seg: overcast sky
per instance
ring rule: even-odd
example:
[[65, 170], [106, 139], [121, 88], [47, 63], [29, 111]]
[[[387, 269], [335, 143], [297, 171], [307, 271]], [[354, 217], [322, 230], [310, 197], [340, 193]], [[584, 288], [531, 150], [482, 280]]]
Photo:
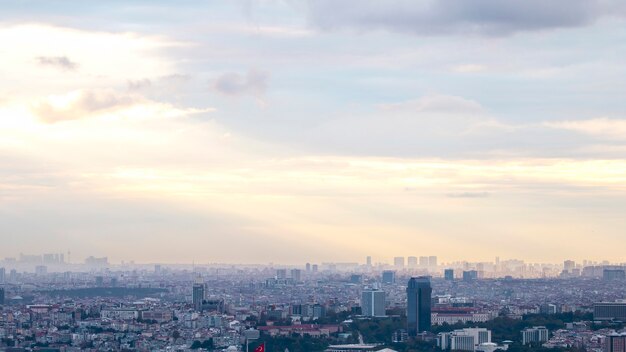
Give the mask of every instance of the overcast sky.
[[77, 260], [89, 255], [108, 256], [112, 261], [165, 262], [294, 263], [332, 261], [364, 261], [366, 254], [383, 263], [394, 256], [438, 255], [441, 261], [519, 258], [532, 262], [559, 262], [565, 259], [626, 261], [623, 249], [626, 238], [626, 8], [622, 0], [461, 0], [176, 1], [3, 0], [0, 13], [0, 257], [71, 250]]

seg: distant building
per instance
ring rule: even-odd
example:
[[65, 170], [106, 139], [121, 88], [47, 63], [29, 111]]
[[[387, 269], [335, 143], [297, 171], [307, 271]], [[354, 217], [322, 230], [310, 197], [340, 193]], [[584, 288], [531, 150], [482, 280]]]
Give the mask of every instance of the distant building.
[[306, 272], [310, 272], [311, 270], [311, 265], [310, 263], [306, 263], [305, 268]]
[[522, 337], [522, 345], [530, 344], [547, 342], [549, 338], [549, 332], [547, 328], [543, 326], [535, 326], [537, 327], [527, 328], [521, 331]]
[[427, 268], [429, 265], [429, 257], [425, 256], [420, 256], [419, 259], [419, 266], [422, 268]]
[[418, 261], [417, 262], [417, 257], [413, 256], [411, 256], [407, 258], [407, 263], [408, 267], [413, 268], [417, 267]]
[[621, 300], [616, 302], [600, 302], [594, 304], [594, 320], [613, 320], [626, 321], [626, 300]]
[[404, 268], [405, 264], [405, 258], [403, 257], [395, 257], [394, 260], [394, 266], [397, 268]]
[[444, 272], [444, 276], [445, 280], [449, 281], [453, 281], [454, 279], [454, 270], [452, 269], [445, 269]]
[[429, 259], [429, 267], [435, 269], [437, 268], [438, 264], [437, 256], [430, 256]]
[[395, 283], [395, 271], [388, 270], [384, 270], [382, 274], [382, 283], [385, 284], [391, 284]]
[[626, 271], [623, 269], [604, 269], [603, 272], [603, 279], [606, 280], [625, 280], [626, 278]]
[[317, 264], [313, 264], [311, 267], [312, 272], [316, 273], [317, 271], [318, 273], [318, 266]]
[[362, 275], [357, 274], [354, 274], [350, 275], [350, 282], [354, 284], [358, 284], [362, 282]]
[[451, 332], [443, 333], [439, 333], [437, 336], [437, 344], [442, 350], [463, 351], [475, 351], [482, 344], [491, 343], [491, 331], [484, 328], [467, 328], [465, 329], [455, 330]]
[[474, 270], [471, 270], [467, 271], [463, 271], [463, 281], [473, 281], [477, 279], [478, 277], [478, 271]]
[[4, 305], [5, 303], [5, 293], [4, 288], [0, 287], [0, 305]]
[[541, 305], [540, 304], [539, 311], [542, 314], [555, 314], [560, 313], [559, 305], [558, 307], [556, 304], [546, 303]]
[[89, 266], [107, 266], [108, 264], [108, 258], [106, 257], [95, 257], [91, 256], [85, 259], [85, 264]]
[[199, 311], [202, 309], [202, 305], [205, 297], [205, 294], [204, 285], [200, 283], [196, 283], [193, 285], [192, 292], [192, 299], [194, 310]]
[[290, 273], [293, 280], [297, 282], [301, 281], [301, 270], [299, 269], [292, 269]]
[[367, 256], [366, 259], [366, 266], [371, 267], [372, 265], [372, 260], [371, 256]]
[[409, 280], [406, 291], [407, 293], [407, 331], [410, 336], [415, 336], [419, 333], [430, 330], [431, 326], [431, 300], [432, 290], [429, 277], [421, 276], [423, 277], [414, 277]]
[[381, 290], [368, 289], [361, 292], [361, 301], [362, 315], [366, 316], [377, 317], [382, 317], [386, 316], [385, 311], [385, 292]]
[[47, 267], [43, 265], [37, 265], [35, 269], [35, 273], [38, 275], [43, 275], [47, 274]]
[[277, 269], [276, 272], [276, 278], [281, 279], [287, 278], [287, 270], [285, 269]]
[[402, 329], [398, 330], [396, 330], [392, 335], [392, 342], [395, 343], [402, 343], [407, 341], [408, 339], [408, 334], [406, 330]]
[[604, 341], [603, 352], [626, 352], [626, 333], [613, 333], [606, 336]]

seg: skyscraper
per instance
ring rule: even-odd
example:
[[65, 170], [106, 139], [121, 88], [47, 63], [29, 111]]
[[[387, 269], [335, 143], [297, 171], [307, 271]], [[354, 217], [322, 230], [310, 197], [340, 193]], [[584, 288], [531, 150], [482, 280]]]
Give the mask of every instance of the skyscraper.
[[409, 280], [407, 288], [407, 329], [409, 336], [415, 336], [421, 332], [428, 331], [431, 327], [431, 298], [432, 290], [430, 282], [430, 277], [424, 276], [414, 277]]
[[449, 281], [453, 281], [454, 279], [454, 270], [452, 269], [445, 269], [444, 272], [444, 276], [445, 280]]
[[362, 314], [365, 316], [382, 317], [386, 316], [385, 311], [385, 292], [381, 290], [367, 289], [362, 291], [361, 300], [361, 304]]
[[419, 266], [422, 268], [427, 268], [429, 264], [429, 257], [425, 256], [420, 256], [419, 259]]
[[398, 268], [403, 268], [405, 264], [405, 260], [404, 257], [395, 257], [394, 260], [394, 266]]
[[390, 270], [384, 270], [382, 274], [382, 283], [385, 284], [391, 284], [395, 283], [395, 272]]
[[200, 283], [196, 283], [193, 285], [192, 298], [193, 306], [196, 311], [200, 311], [202, 307], [203, 302], [205, 293], [204, 290], [204, 285]]
[[438, 264], [437, 257], [438, 256], [430, 256], [429, 259], [429, 267], [433, 269], [436, 269]]
[[417, 257], [413, 256], [409, 256], [411, 257], [408, 257], [408, 267], [413, 268], [417, 267]]
[[367, 256], [366, 259], [366, 266], [371, 267], [372, 265], [372, 260], [371, 256]]

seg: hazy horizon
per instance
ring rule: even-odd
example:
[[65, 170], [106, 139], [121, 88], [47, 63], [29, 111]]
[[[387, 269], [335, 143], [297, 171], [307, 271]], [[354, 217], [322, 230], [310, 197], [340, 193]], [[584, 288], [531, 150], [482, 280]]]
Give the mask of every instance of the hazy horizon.
[[623, 249], [626, 233], [626, 7], [621, 1], [431, 1], [243, 1], [222, 2], [112, 1], [95, 3], [73, 0], [35, 3], [7, 0], [0, 7], [0, 258], [71, 250], [72, 258], [107, 255], [112, 262], [133, 260], [146, 263], [246, 263], [363, 262], [366, 255], [389, 260], [396, 256], [438, 255], [440, 261], [492, 261], [494, 257], [561, 264], [563, 259], [626, 262]]

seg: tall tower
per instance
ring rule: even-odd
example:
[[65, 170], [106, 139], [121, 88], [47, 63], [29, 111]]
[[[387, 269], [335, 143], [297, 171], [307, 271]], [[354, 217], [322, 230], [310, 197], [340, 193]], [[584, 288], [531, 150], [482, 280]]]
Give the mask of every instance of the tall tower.
[[193, 285], [192, 298], [192, 299], [194, 310], [199, 311], [201, 310], [203, 302], [205, 297], [204, 286], [202, 283], [196, 283]]
[[426, 276], [421, 276], [419, 277], [414, 277], [409, 280], [407, 288], [407, 331], [410, 336], [416, 336], [418, 333], [430, 330], [431, 326], [431, 298], [432, 290], [430, 282], [430, 277]]

